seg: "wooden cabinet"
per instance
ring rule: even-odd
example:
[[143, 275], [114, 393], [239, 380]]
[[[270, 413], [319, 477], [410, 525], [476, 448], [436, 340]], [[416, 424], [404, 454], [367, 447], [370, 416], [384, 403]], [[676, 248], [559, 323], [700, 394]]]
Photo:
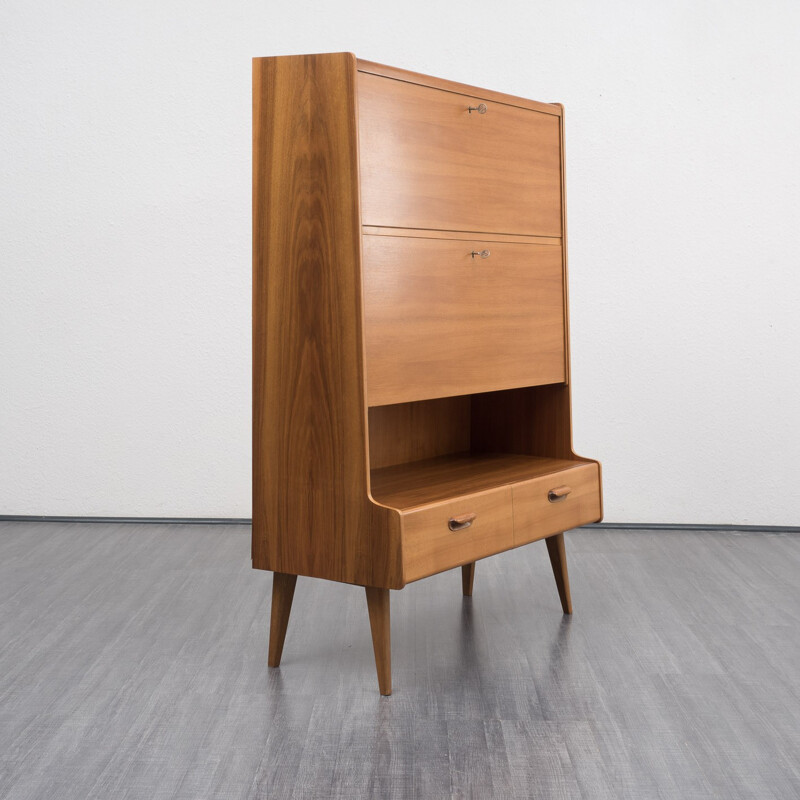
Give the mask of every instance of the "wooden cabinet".
[[572, 613], [562, 531], [602, 518], [600, 464], [572, 453], [565, 237], [562, 108], [362, 61], [347, 53], [253, 59], [253, 566], [274, 572], [269, 665], [278, 666], [298, 574], [365, 586], [381, 693], [391, 693], [389, 591], [444, 570], [462, 566], [464, 594], [472, 594], [475, 560], [545, 538], [564, 612]]

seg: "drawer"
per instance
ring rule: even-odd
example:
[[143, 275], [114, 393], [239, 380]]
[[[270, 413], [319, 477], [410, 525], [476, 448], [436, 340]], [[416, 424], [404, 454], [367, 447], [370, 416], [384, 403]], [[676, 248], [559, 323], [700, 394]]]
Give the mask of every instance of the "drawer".
[[515, 484], [513, 488], [514, 546], [529, 542], [585, 524], [599, 520], [601, 516], [600, 499], [599, 470], [596, 463], [588, 463], [554, 473], [547, 476]]
[[[512, 493], [510, 486], [465, 496], [454, 500], [405, 512], [402, 516], [402, 539], [404, 570], [404, 580], [408, 582], [485, 557], [513, 547]], [[474, 517], [467, 527], [451, 530], [465, 515]]]
[[[561, 204], [560, 116], [359, 72], [358, 77], [358, 126], [360, 157], [362, 220], [365, 225], [443, 230], [491, 232], [559, 237], [562, 231]], [[486, 112], [468, 111], [482, 104]]]
[[565, 380], [563, 271], [561, 245], [526, 244], [492, 241], [365, 235], [363, 239], [363, 269], [367, 398], [371, 406], [561, 382]]

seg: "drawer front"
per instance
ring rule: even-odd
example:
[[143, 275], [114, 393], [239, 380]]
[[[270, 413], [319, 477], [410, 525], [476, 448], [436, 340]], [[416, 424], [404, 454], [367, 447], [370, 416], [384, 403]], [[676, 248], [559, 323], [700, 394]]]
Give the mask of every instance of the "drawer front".
[[[360, 72], [358, 76], [358, 101], [362, 220], [365, 225], [443, 230], [491, 232], [561, 237], [560, 120], [558, 116]], [[486, 113], [468, 110], [483, 104]]]
[[601, 516], [599, 474], [597, 464], [589, 463], [555, 473], [548, 476], [513, 485], [514, 535], [515, 546], [529, 542], [585, 524], [599, 520]]
[[[467, 496], [451, 501], [406, 512], [402, 515], [404, 579], [408, 582], [485, 557], [513, 547], [512, 491], [509, 486]], [[469, 525], [458, 530], [451, 530], [451, 526], [463, 525], [474, 515]]]
[[[563, 270], [560, 246], [460, 240], [367, 235], [363, 237], [363, 265], [367, 392], [368, 405], [382, 405], [565, 381]], [[488, 250], [488, 258], [478, 254]]]

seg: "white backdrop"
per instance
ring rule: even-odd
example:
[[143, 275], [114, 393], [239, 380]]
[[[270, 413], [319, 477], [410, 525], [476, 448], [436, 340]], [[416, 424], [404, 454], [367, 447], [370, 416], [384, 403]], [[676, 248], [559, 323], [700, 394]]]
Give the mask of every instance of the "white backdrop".
[[251, 56], [349, 50], [364, 58], [566, 106], [575, 446], [603, 462], [607, 521], [800, 525], [800, 376], [800, 267], [800, 88], [800, 5], [795, 2], [581, 2], [510, 0], [490, 2], [275, 2], [156, 0], [138, 2], [10, 0], [0, 5], [0, 305], [0, 514], [244, 517], [250, 515], [250, 79]]

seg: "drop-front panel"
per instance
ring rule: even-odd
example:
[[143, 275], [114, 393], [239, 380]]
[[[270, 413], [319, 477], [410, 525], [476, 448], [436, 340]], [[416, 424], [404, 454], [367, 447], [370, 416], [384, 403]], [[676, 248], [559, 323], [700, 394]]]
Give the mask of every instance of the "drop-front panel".
[[461, 239], [365, 235], [362, 246], [366, 359], [367, 402], [373, 406], [564, 381], [565, 365], [562, 251], [559, 245]]
[[553, 106], [547, 114], [514, 105], [360, 72], [358, 79], [359, 134], [363, 224], [377, 226], [502, 233], [558, 237], [562, 236], [560, 145], [560, 116]]

